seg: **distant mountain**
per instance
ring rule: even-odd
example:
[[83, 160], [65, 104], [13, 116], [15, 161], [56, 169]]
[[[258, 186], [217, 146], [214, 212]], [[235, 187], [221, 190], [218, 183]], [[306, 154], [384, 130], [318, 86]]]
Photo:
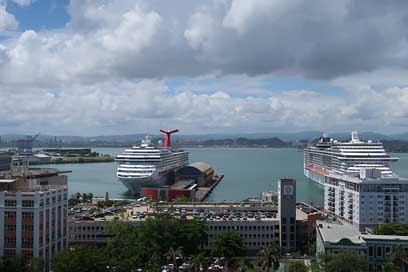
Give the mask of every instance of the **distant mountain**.
[[[186, 142], [202, 142], [210, 140], [223, 140], [228, 139], [237, 140], [238, 138], [253, 139], [268, 139], [277, 138], [285, 142], [309, 141], [320, 137], [324, 133], [320, 131], [302, 131], [300, 132], [275, 132], [253, 133], [218, 133], [210, 134], [186, 134], [178, 133], [172, 136], [173, 141], [181, 143]], [[69, 135], [57, 136], [44, 134], [40, 134], [35, 144], [36, 146], [56, 142], [63, 144], [86, 146], [103, 146], [111, 144], [114, 146], [128, 145], [138, 143], [145, 137], [146, 133], [137, 133], [139, 134], [115, 135], [80, 136]], [[367, 132], [360, 132], [360, 138], [367, 140], [379, 141], [380, 140], [403, 140], [408, 141], [408, 133], [392, 134], [388, 135], [369, 131]], [[0, 135], [2, 143], [12, 142], [16, 140], [25, 138], [34, 135], [11, 134]], [[351, 132], [336, 132], [327, 134], [331, 137], [340, 140], [349, 140], [351, 137]], [[163, 139], [163, 135], [158, 133], [153, 135], [150, 135], [152, 139]]]
[[403, 140], [408, 141], [408, 133], [403, 133], [399, 134], [395, 134], [391, 135], [393, 139], [399, 140]]

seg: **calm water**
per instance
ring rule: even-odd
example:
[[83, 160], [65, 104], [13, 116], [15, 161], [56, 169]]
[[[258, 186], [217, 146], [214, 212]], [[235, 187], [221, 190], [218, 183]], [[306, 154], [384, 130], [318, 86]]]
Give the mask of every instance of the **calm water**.
[[[238, 201], [251, 196], [259, 196], [262, 191], [277, 190], [277, 179], [281, 177], [295, 178], [297, 182], [297, 200], [322, 205], [323, 201], [323, 191], [320, 186], [307, 180], [303, 175], [303, 152], [295, 149], [251, 148], [190, 148], [190, 162], [201, 161], [211, 164], [215, 169], [217, 173], [225, 175], [224, 179], [213, 192], [209, 199], [213, 201]], [[78, 192], [91, 192], [95, 195], [104, 195], [107, 190], [112, 198], [120, 198], [127, 197], [125, 188], [115, 177], [116, 163], [95, 163], [93, 164], [78, 164], [50, 165], [50, 167], [57, 167], [62, 170], [71, 170], [69, 177], [69, 190], [71, 194]], [[393, 165], [393, 170], [403, 176], [408, 176], [408, 153], [394, 154], [401, 159]], [[122, 152], [123, 148], [95, 148], [97, 152], [116, 155]]]

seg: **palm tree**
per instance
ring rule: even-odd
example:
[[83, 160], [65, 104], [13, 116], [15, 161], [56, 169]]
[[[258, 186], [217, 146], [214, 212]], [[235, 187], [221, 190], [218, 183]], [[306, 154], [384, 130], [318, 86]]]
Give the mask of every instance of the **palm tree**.
[[177, 258], [182, 258], [182, 249], [183, 248], [179, 247], [176, 249], [175, 249], [172, 247], [170, 247], [170, 248], [166, 254], [165, 255], [165, 256], [169, 262], [170, 260], [173, 264], [175, 269], [176, 269], [177, 263]]
[[207, 259], [203, 253], [201, 253], [193, 257], [192, 262], [192, 267], [194, 272], [197, 272], [201, 270], [199, 269], [203, 269], [205, 271], [208, 265], [207, 263]]
[[242, 259], [238, 262], [239, 268], [239, 270], [237, 271], [243, 272], [248, 271], [252, 271], [253, 268], [254, 270], [254, 265], [251, 260], [247, 259], [248, 258], [244, 258]]
[[397, 246], [394, 251], [393, 253], [394, 259], [394, 263], [396, 264], [400, 271], [403, 271], [403, 267], [406, 266], [408, 266], [408, 250], [401, 247], [402, 246]]
[[260, 268], [265, 271], [269, 271], [272, 267], [274, 269], [278, 267], [279, 265], [279, 248], [275, 245], [277, 244], [273, 244], [261, 250], [260, 254], [259, 263]]

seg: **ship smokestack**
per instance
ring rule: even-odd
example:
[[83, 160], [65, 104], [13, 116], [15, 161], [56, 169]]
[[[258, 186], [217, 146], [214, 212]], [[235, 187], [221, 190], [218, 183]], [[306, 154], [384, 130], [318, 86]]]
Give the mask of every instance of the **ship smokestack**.
[[178, 129], [170, 130], [166, 131], [162, 129], [160, 129], [160, 132], [166, 134], [164, 144], [163, 146], [167, 148], [170, 148], [171, 144], [171, 134], [175, 133], [179, 131]]

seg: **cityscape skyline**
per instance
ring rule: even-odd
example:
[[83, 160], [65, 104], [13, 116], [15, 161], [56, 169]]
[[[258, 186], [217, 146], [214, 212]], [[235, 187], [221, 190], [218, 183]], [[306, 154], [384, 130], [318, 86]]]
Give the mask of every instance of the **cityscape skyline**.
[[234, 131], [254, 132], [315, 130], [330, 131], [375, 131], [395, 133], [406, 132], [408, 102], [407, 77], [407, 37], [404, 22], [407, 10], [405, 1], [381, 3], [340, 1], [333, 3], [296, 1], [292, 3], [272, 1], [178, 1], [170, 4], [156, 1], [59, 1], [1, 0], [0, 5], [0, 19], [1, 52], [0, 71], [2, 116], [8, 116], [0, 122], [1, 131], [5, 133], [31, 133], [41, 127], [48, 127], [46, 133], [57, 134], [91, 135], [151, 131], [161, 127], [180, 127], [188, 134]]

